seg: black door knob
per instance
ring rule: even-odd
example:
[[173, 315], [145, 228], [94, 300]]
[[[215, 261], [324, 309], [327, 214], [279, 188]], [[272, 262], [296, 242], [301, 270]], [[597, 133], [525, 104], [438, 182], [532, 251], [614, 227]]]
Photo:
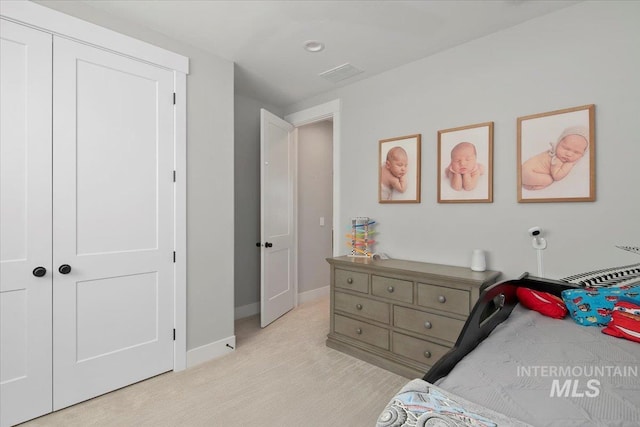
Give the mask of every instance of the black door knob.
[[265, 247], [268, 248], [272, 247], [273, 245], [273, 244], [269, 242], [265, 242]]
[[64, 264], [60, 266], [58, 270], [61, 274], [67, 274], [71, 272], [71, 268], [68, 264]]
[[43, 277], [46, 273], [46, 268], [42, 267], [43, 266], [38, 266], [32, 272], [34, 276], [39, 277]]

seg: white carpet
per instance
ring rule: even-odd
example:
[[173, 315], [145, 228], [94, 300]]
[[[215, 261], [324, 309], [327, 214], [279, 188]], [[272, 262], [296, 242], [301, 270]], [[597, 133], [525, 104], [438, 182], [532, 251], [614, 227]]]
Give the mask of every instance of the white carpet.
[[266, 328], [260, 329], [257, 315], [236, 321], [237, 350], [231, 354], [178, 373], [170, 372], [23, 424], [23, 426], [190, 426], [321, 427], [330, 426], [353, 427], [373, 427], [377, 417], [394, 394], [406, 383], [407, 379], [327, 347], [325, 341], [329, 328], [329, 298], [325, 297], [301, 305]]

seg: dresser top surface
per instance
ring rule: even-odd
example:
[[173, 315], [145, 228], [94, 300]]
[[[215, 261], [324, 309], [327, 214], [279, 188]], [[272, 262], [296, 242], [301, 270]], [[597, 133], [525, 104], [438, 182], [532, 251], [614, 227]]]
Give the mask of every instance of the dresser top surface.
[[375, 260], [370, 258], [343, 256], [327, 258], [327, 262], [335, 266], [352, 267], [363, 267], [378, 271], [386, 271], [412, 275], [418, 274], [454, 278], [466, 281], [478, 282], [483, 283], [490, 280], [495, 280], [501, 273], [498, 271], [493, 271], [489, 270], [481, 272], [474, 271], [467, 267], [455, 266], [397, 259]]

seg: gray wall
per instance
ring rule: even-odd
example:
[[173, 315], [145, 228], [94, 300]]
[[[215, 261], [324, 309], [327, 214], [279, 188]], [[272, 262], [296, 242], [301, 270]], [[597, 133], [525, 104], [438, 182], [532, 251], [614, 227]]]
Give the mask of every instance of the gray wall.
[[187, 280], [187, 349], [193, 349], [232, 336], [234, 332], [233, 292], [234, 286], [233, 260], [234, 256], [234, 184], [230, 178], [234, 173], [234, 163], [223, 159], [234, 159], [234, 95], [233, 64], [201, 50], [177, 42], [162, 35], [113, 17], [80, 2], [70, 1], [37, 1], [45, 6], [184, 55], [190, 57], [190, 73], [187, 78], [187, 247], [188, 253]]
[[[393, 257], [456, 265], [469, 266], [472, 248], [482, 248], [488, 252], [488, 268], [504, 271], [504, 277], [515, 277], [525, 271], [536, 272], [536, 256], [526, 229], [539, 224], [547, 233], [548, 248], [544, 252], [546, 276], [558, 278], [581, 271], [639, 262], [638, 256], [618, 249], [614, 245], [640, 245], [640, 197], [637, 160], [640, 156], [637, 122], [640, 117], [640, 48], [640, 1], [588, 1], [550, 14], [368, 79], [288, 107], [286, 113], [296, 112], [337, 98], [341, 98], [341, 180], [340, 221], [345, 224], [351, 216], [367, 215], [379, 221], [376, 250], [387, 252]], [[570, 203], [517, 203], [516, 173], [517, 117], [592, 103], [596, 105], [596, 202]], [[494, 202], [490, 204], [437, 204], [437, 130], [494, 121]], [[422, 133], [422, 204], [381, 204], [377, 202], [377, 161], [379, 139]]]
[[[330, 270], [325, 258], [332, 256], [332, 218], [333, 206], [332, 199], [333, 195], [332, 184], [332, 160], [333, 126], [331, 121], [323, 121], [298, 127], [298, 288], [298, 294], [328, 286], [330, 281]], [[336, 238], [338, 243], [343, 241], [339, 232]], [[320, 217], [324, 217], [324, 226], [320, 226]]]
[[[640, 88], [639, 27], [640, 2], [585, 2], [338, 90], [294, 104], [283, 111], [266, 107], [281, 116], [339, 98], [342, 102], [341, 220], [346, 223], [351, 216], [367, 214], [379, 221], [380, 243], [376, 248], [396, 257], [467, 266], [472, 248], [486, 248], [490, 268], [502, 270], [509, 277], [536, 270], [535, 253], [525, 230], [536, 224], [546, 229], [549, 248], [544, 252], [547, 275], [554, 278], [583, 270], [635, 262], [638, 257], [612, 247], [616, 244], [640, 244], [640, 206], [634, 160], [640, 156], [634, 125], [640, 115]], [[194, 348], [233, 335], [234, 269], [236, 265], [236, 307], [259, 301], [259, 251], [255, 252], [259, 203], [259, 174], [248, 165], [259, 163], [259, 108], [269, 104], [247, 98], [237, 97], [235, 129], [238, 140], [234, 154], [233, 64], [145, 29], [111, 17], [77, 1], [37, 1], [41, 4], [190, 57], [191, 73], [188, 78], [188, 349]], [[591, 103], [596, 104], [597, 201], [593, 203], [561, 203], [521, 204], [516, 203], [516, 117]], [[437, 130], [494, 120], [494, 204], [436, 204], [436, 176]], [[414, 133], [422, 133], [422, 204], [412, 205], [378, 205], [377, 200], [377, 140]], [[234, 221], [250, 228], [234, 231]], [[357, 165], [347, 164], [347, 158], [361, 158]], [[215, 161], [224, 158], [235, 158], [237, 173], [232, 162]]]

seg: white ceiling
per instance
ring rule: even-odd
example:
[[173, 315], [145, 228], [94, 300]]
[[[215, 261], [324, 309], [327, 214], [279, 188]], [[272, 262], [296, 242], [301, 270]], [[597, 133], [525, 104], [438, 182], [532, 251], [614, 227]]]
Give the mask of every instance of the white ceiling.
[[[578, 1], [515, 0], [327, 1], [299, 0], [295, 1], [139, 0], [82, 0], [87, 5], [235, 62], [236, 92], [282, 107], [309, 97], [374, 75], [573, 4]], [[334, 84], [319, 76], [321, 72], [349, 63], [365, 72]], [[303, 49], [304, 41], [319, 40], [327, 47], [321, 53], [309, 53]]]

